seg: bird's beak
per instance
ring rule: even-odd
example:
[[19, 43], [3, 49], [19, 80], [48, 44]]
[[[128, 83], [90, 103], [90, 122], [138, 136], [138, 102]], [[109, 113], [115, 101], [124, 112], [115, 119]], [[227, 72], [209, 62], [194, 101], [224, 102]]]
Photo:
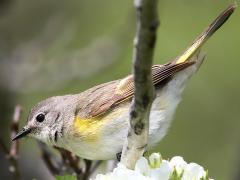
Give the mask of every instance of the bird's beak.
[[27, 127], [25, 127], [20, 131], [18, 132], [12, 140], [13, 141], [14, 141], [21, 138], [26, 136], [27, 135], [31, 132], [31, 128]]

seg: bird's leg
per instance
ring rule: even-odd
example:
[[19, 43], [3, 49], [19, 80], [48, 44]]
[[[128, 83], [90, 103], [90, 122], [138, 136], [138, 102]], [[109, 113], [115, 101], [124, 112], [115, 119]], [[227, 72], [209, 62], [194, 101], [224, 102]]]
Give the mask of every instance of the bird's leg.
[[122, 152], [118, 152], [117, 154], [116, 152], [116, 157], [119, 163], [121, 159]]

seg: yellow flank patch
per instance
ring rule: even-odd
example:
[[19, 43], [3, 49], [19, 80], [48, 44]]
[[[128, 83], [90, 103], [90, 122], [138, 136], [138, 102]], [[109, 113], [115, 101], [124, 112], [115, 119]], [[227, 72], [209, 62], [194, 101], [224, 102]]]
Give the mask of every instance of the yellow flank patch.
[[91, 142], [93, 143], [98, 141], [101, 137], [104, 131], [107, 126], [108, 125], [112, 123], [111, 121], [113, 121], [117, 118], [124, 112], [128, 111], [128, 107], [129, 107], [126, 103], [124, 106], [120, 106], [108, 113], [103, 114], [103, 115], [91, 118], [82, 118], [78, 116], [75, 118], [73, 128], [74, 136], [81, 138], [81, 140], [86, 141], [90, 143]]
[[95, 118], [83, 119], [78, 116], [77, 116], [74, 121], [74, 134], [78, 136], [83, 140], [90, 142], [95, 142], [98, 138], [99, 134], [100, 136], [99, 132], [101, 129], [102, 124], [100, 119], [99, 118]]

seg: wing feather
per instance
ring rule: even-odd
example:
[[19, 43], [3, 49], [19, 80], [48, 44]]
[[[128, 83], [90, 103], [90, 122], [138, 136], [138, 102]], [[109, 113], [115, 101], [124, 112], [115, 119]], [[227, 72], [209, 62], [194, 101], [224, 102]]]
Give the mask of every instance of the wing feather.
[[[84, 116], [88, 118], [97, 116], [101, 115], [110, 110], [115, 106], [132, 98], [134, 93], [134, 84], [133, 75], [129, 75], [123, 79], [104, 84], [91, 89], [85, 94], [87, 95], [85, 99], [89, 100], [84, 102], [85, 106], [86, 107], [82, 107], [84, 112], [87, 112]], [[170, 77], [179, 71], [186, 68], [194, 63], [193, 61], [189, 61], [185, 62], [176, 64], [170, 63], [163, 65], [154, 65], [152, 68], [152, 77], [153, 83], [155, 86], [167, 78]]]

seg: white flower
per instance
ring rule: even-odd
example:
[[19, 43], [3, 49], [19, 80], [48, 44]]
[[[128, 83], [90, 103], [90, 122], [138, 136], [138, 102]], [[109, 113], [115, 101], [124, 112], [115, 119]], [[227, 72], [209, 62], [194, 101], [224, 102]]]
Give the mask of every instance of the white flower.
[[195, 163], [190, 163], [189, 165], [188, 163], [186, 167], [185, 167], [183, 175], [182, 180], [201, 180], [199, 179], [206, 176], [206, 172], [204, 171], [203, 167]]
[[154, 180], [168, 180], [173, 170], [173, 168], [168, 161], [164, 160], [163, 160], [160, 166], [160, 168], [153, 169], [152, 168], [150, 177]]
[[118, 165], [112, 172], [105, 175], [100, 174], [96, 176], [95, 180], [167, 180], [171, 179], [192, 180], [199, 180], [204, 177], [204, 180], [212, 180], [214, 179], [209, 179], [206, 174], [207, 174], [203, 167], [195, 163], [193, 163], [187, 164], [182, 157], [178, 156], [173, 157], [170, 161], [164, 160], [162, 160], [161, 154], [157, 153], [153, 153], [149, 158], [149, 163], [148, 161], [145, 157], [141, 157], [137, 162], [134, 170], [128, 169], [122, 164], [120, 162]]
[[99, 174], [96, 176], [95, 180], [131, 180], [135, 179], [140, 180], [152, 180], [148, 177], [146, 177], [140, 173], [133, 170], [127, 169], [123, 164], [119, 163], [117, 167], [117, 168], [114, 169], [113, 172], [109, 173], [105, 175]]
[[141, 174], [145, 176], [148, 176], [150, 172], [150, 167], [149, 167], [147, 159], [143, 157], [141, 157], [136, 163], [135, 167], [135, 171], [140, 173]]
[[178, 156], [174, 156], [176, 157], [173, 157], [170, 161], [171, 166], [175, 168], [178, 174], [181, 174], [187, 165], [187, 164], [182, 157]]

